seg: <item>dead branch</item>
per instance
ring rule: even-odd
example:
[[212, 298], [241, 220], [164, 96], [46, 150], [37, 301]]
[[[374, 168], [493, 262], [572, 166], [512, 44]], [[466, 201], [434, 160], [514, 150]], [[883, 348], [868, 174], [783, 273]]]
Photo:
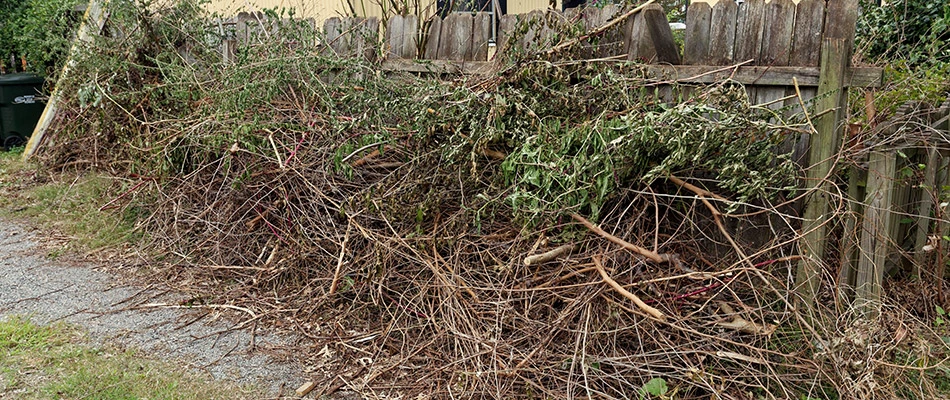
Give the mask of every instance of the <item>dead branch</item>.
[[614, 243], [619, 245], [630, 251], [637, 253], [647, 258], [656, 263], [667, 263], [673, 261], [676, 257], [673, 255], [664, 253], [662, 254], [634, 245], [608, 233], [595, 225], [583, 217], [575, 213], [571, 213], [572, 218], [576, 220], [595, 233]]
[[657, 309], [650, 306], [643, 302], [639, 297], [625, 289], [608, 275], [603, 267], [599, 256], [594, 256], [592, 259], [597, 270], [604, 281], [620, 294], [634, 302], [641, 310], [653, 317], [661, 321], [666, 321], [666, 316]]
[[551, 261], [561, 256], [570, 254], [575, 248], [575, 244], [566, 244], [544, 253], [526, 257], [523, 262], [525, 266], [537, 265]]
[[348, 222], [348, 226], [342, 242], [340, 251], [336, 267], [330, 288], [328, 294], [333, 295], [336, 291], [337, 287], [340, 277], [341, 270], [344, 260], [346, 249], [346, 245], [348, 241], [350, 235], [352, 224]]

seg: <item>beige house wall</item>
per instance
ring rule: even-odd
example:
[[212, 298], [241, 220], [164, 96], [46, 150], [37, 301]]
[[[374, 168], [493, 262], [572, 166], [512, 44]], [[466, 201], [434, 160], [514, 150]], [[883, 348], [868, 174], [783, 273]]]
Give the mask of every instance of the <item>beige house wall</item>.
[[[240, 12], [247, 11], [256, 11], [264, 9], [294, 9], [297, 17], [308, 18], [313, 18], [320, 21], [337, 16], [350, 15], [351, 11], [345, 0], [240, 0], [236, 1], [226, 0], [212, 0], [206, 7], [211, 11], [219, 13], [225, 16], [233, 16]], [[536, 9], [545, 9], [549, 7], [549, 0], [508, 0], [507, 8], [508, 14], [524, 14]], [[353, 0], [356, 13], [362, 16], [382, 16], [386, 14], [380, 5], [381, 1], [377, 0]], [[430, 12], [434, 12], [435, 0], [420, 0], [421, 3], [430, 5]], [[561, 0], [556, 0], [557, 7], [560, 8]], [[383, 0], [383, 4], [389, 4], [388, 0]]]
[[[294, 9], [298, 17], [315, 19], [321, 21], [335, 16], [350, 15], [351, 11], [345, 0], [213, 0], [206, 6], [209, 10], [221, 13], [226, 16], [232, 16], [243, 11], [255, 11], [267, 8], [277, 8]], [[508, 14], [523, 14], [538, 9], [548, 9], [551, 0], [508, 0], [507, 9]], [[389, 4], [389, 0], [352, 0], [357, 14], [364, 16], [382, 16], [386, 14], [379, 4]], [[434, 6], [435, 0], [418, 0], [422, 3], [430, 5], [430, 12], [434, 12]], [[695, 2], [704, 2], [714, 4], [719, 0], [691, 0]], [[557, 10], [561, 7], [562, 0], [555, 0]], [[800, 0], [792, 0], [796, 3]]]
[[[213, 0], [205, 7], [210, 11], [216, 12], [226, 16], [233, 16], [241, 12], [258, 11], [264, 9], [293, 9], [297, 18], [313, 18], [319, 21], [329, 18], [352, 14], [345, 0], [240, 0], [236, 1], [224, 0]], [[383, 16], [383, 11], [376, 0], [353, 0], [356, 13], [365, 16]]]

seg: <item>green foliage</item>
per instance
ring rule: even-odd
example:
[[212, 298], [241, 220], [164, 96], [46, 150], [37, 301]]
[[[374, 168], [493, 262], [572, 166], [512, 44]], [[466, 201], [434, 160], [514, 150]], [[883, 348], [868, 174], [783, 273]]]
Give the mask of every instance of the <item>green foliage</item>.
[[78, 26], [80, 17], [74, 10], [77, 5], [84, 2], [81, 0], [0, 0], [0, 62], [7, 68], [11, 68], [10, 63], [11, 54], [27, 59], [29, 70], [48, 75], [55, 75], [67, 56], [75, 30]]
[[[886, 86], [874, 95], [875, 107], [881, 116], [889, 116], [899, 107], [909, 101], [922, 101], [936, 106], [945, 100], [950, 89], [950, 80], [945, 79], [950, 72], [950, 3], [943, 1], [915, 0], [888, 1], [885, 6], [877, 6], [876, 2], [862, 1], [862, 14], [858, 21], [857, 36], [858, 50], [867, 61], [884, 65]], [[863, 109], [864, 99], [853, 98], [856, 109]]]
[[789, 131], [767, 123], [750, 107], [743, 88], [727, 87], [709, 96], [713, 101], [697, 99], [670, 107], [649, 105], [649, 93], [625, 90], [628, 84], [638, 78], [636, 71], [586, 67], [575, 69], [537, 67], [519, 75], [517, 80], [498, 88], [490, 116], [495, 116], [493, 126], [475, 131], [468, 135], [477, 149], [491, 146], [508, 148], [508, 156], [501, 166], [505, 186], [511, 188], [506, 200], [520, 218], [534, 223], [566, 211], [583, 213], [597, 219], [605, 203], [619, 192], [619, 188], [635, 184], [651, 184], [654, 180], [675, 173], [689, 174], [698, 171], [715, 171], [720, 186], [737, 194], [741, 200], [762, 197], [788, 185], [796, 174], [793, 165], [786, 157], [776, 156], [774, 149]]
[[899, 0], [889, 1], [883, 6], [877, 6], [875, 2], [864, 0], [862, 4], [862, 14], [858, 22], [857, 35], [859, 42], [859, 48], [863, 50], [865, 56], [871, 59], [884, 58], [893, 60], [902, 59], [912, 66], [923, 65], [950, 61], [950, 3], [944, 1], [922, 0]]
[[646, 398], [648, 395], [654, 397], [662, 397], [666, 395], [668, 391], [668, 388], [666, 380], [662, 378], [653, 378], [642, 386], [641, 390], [642, 394], [641, 398]]

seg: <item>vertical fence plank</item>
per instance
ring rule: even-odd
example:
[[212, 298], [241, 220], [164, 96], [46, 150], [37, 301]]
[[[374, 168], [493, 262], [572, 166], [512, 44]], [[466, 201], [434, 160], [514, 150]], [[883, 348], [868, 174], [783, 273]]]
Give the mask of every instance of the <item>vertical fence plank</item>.
[[[841, 248], [839, 256], [840, 268], [838, 272], [838, 285], [837, 290], [839, 307], [846, 308], [846, 303], [853, 298], [858, 266], [858, 262], [860, 255], [861, 221], [860, 217], [864, 212], [863, 200], [866, 196], [867, 169], [851, 167], [849, 171], [848, 184], [848, 198], [854, 200], [846, 203], [847, 211], [844, 219]], [[860, 163], [867, 161], [867, 155], [854, 161]]]
[[702, 65], [706, 63], [709, 55], [710, 26], [712, 10], [709, 4], [704, 2], [693, 2], [687, 9], [685, 38], [684, 45], [684, 63], [687, 65]]
[[[950, 187], [950, 154], [945, 150], [940, 150], [940, 160], [939, 167], [935, 164], [933, 168], [938, 169], [936, 179], [935, 189], [939, 191], [935, 194], [940, 198], [946, 198], [947, 194], [945, 188]], [[948, 99], [940, 106], [940, 110], [942, 117], [933, 126], [938, 135], [945, 137], [950, 137], [950, 104], [950, 99]], [[936, 234], [939, 240], [946, 236], [950, 235], [950, 222], [946, 213], [947, 209], [940, 204], [940, 212], [935, 211], [935, 215], [943, 217], [937, 220], [936, 229]], [[937, 279], [944, 279], [947, 272], [945, 265], [936, 264]]]
[[649, 37], [652, 42], [652, 46], [655, 51], [658, 62], [676, 65], [682, 64], [678, 46], [675, 42], [671, 28], [665, 14], [660, 6], [654, 4], [654, 7], [647, 7], [638, 14], [642, 14], [649, 32]]
[[324, 36], [328, 47], [338, 54], [342, 53], [344, 39], [341, 37], [343, 30], [342, 20], [336, 16], [332, 18], [328, 18], [324, 23]]
[[386, 35], [388, 46], [388, 57], [395, 58], [411, 59], [416, 57], [418, 52], [418, 18], [414, 15], [401, 16], [397, 15], [390, 18]]
[[472, 41], [472, 55], [471, 60], [478, 61], [488, 61], [488, 45], [492, 35], [491, 28], [491, 14], [486, 12], [480, 12], [474, 15]]
[[541, 49], [549, 48], [555, 45], [554, 41], [557, 34], [558, 28], [555, 21], [560, 17], [560, 13], [554, 10], [547, 10], [544, 14], [541, 25], [540, 24], [536, 40], [536, 48]]
[[764, 33], [764, 25], [766, 6], [765, 0], [748, 0], [739, 6], [737, 17], [737, 25], [735, 37], [735, 62], [743, 62], [749, 60], [754, 60], [758, 58]]
[[[791, 44], [794, 25], [795, 5], [791, 0], [773, 0], [766, 5], [765, 25], [763, 32], [763, 41], [756, 64], [774, 66], [787, 66], [790, 59], [789, 51]], [[762, 104], [769, 104], [769, 108], [777, 110], [785, 106], [783, 101], [776, 101], [785, 97], [786, 87], [770, 87], [768, 88], [758, 88], [755, 97], [755, 103]], [[794, 142], [789, 141], [788, 146], [790, 151]]]
[[711, 65], [728, 65], [732, 64], [734, 60], [736, 29], [738, 9], [738, 5], [733, 1], [719, 1], [712, 7], [710, 21], [710, 33], [709, 46], [710, 52], [706, 60]]
[[[789, 61], [790, 66], [818, 66], [820, 52], [815, 49], [820, 49], [821, 43], [822, 28], [824, 23], [824, 16], [825, 4], [823, 0], [802, 0], [796, 5], [795, 18]], [[804, 164], [810, 138], [810, 134], [803, 133], [789, 139], [787, 147], [783, 147], [792, 153], [793, 160], [800, 164]], [[807, 105], [817, 96], [817, 88], [811, 87], [800, 88], [801, 99]], [[796, 98], [786, 101], [786, 105], [789, 109], [789, 114], [799, 114], [804, 111], [798, 105], [800, 101]], [[795, 88], [790, 88], [786, 91], [786, 95], [795, 95]]]
[[[761, 49], [761, 45], [764, 34], [764, 25], [766, 6], [765, 0], [748, 0], [739, 6], [737, 14], [737, 24], [735, 37], [734, 58], [735, 62], [745, 62], [749, 60], [757, 60]], [[756, 98], [757, 89], [753, 87], [746, 87], [750, 101], [755, 102]]]
[[790, 65], [797, 66], [819, 66], [819, 49], [821, 45], [822, 28], [824, 23], [824, 0], [802, 0], [796, 5], [794, 30], [790, 55]]
[[790, 59], [790, 51], [794, 29], [794, 22], [796, 6], [791, 0], [772, 0], [767, 6], [766, 20], [763, 32], [763, 43], [757, 63], [761, 65], [780, 66], [788, 66]]
[[[598, 39], [598, 46], [595, 55], [601, 57], [609, 57], [621, 55], [624, 51], [622, 31], [618, 27], [614, 27], [602, 33]], [[601, 15], [600, 19], [601, 23], [593, 28], [596, 29], [608, 23], [612, 20], [620, 15], [621, 7], [615, 4], [609, 4], [600, 9]]]
[[388, 21], [386, 28], [385, 41], [386, 55], [386, 59], [405, 58], [401, 53], [405, 36], [403, 22], [404, 24], [404, 17], [400, 15], [393, 15]]
[[651, 63], [656, 57], [657, 53], [646, 21], [646, 17], [644, 13], [648, 8], [659, 8], [662, 14], [662, 9], [659, 5], [651, 4], [639, 13], [633, 15], [626, 23], [624, 29], [624, 46], [628, 55], [626, 60], [633, 61], [639, 61], [645, 63]]
[[925, 280], [924, 275], [925, 268], [930, 262], [930, 257], [931, 251], [923, 251], [924, 247], [928, 245], [933, 219], [933, 215], [935, 200], [939, 205], [939, 198], [936, 199], [933, 197], [939, 195], [940, 191], [936, 186], [937, 178], [937, 173], [940, 163], [940, 154], [936, 144], [931, 142], [926, 150], [927, 157], [924, 172], [924, 179], [921, 188], [921, 196], [917, 215], [914, 251], [914, 259], [918, 277]]
[[451, 13], [442, 23], [441, 35], [438, 55], [438, 59], [459, 61], [470, 60], [472, 52], [472, 38], [473, 18], [471, 14], [465, 13]]
[[869, 158], [866, 209], [862, 226], [862, 235], [860, 244], [861, 256], [858, 263], [855, 292], [855, 305], [865, 316], [873, 318], [877, 315], [881, 293], [881, 288], [885, 264], [893, 239], [888, 235], [892, 228], [892, 209], [894, 190], [894, 180], [896, 176], [896, 155], [894, 150], [873, 151]]
[[[807, 189], [820, 189], [807, 200], [802, 227], [803, 234], [800, 240], [800, 250], [803, 256], [796, 274], [796, 284], [804, 306], [810, 313], [817, 299], [827, 246], [828, 220], [831, 208], [826, 196], [828, 185], [824, 179], [830, 175], [835, 165], [834, 156], [840, 147], [842, 122], [847, 105], [847, 91], [844, 86], [845, 72], [850, 66], [858, 8], [858, 0], [837, 0], [830, 3], [825, 18], [821, 52], [820, 75], [816, 111], [825, 113], [816, 122], [817, 139], [810, 142]], [[828, 26], [836, 26], [833, 30]]]
[[498, 27], [498, 45], [497, 43], [498, 54], [503, 54], [507, 51], [509, 51], [509, 40], [518, 23], [518, 15], [503, 15], [500, 19]]
[[442, 19], [436, 15], [431, 18], [429, 25], [428, 33], [425, 40], [424, 57], [426, 59], [438, 59], [440, 45], [442, 25]]
[[379, 33], [380, 23], [378, 17], [370, 17], [360, 20], [357, 28], [353, 30], [354, 56], [360, 57], [371, 62], [376, 60], [379, 43]]
[[336, 43], [339, 45], [338, 54], [345, 57], [351, 57], [358, 45], [355, 40], [355, 35], [354, 33], [359, 27], [362, 22], [363, 18], [359, 17], [346, 17], [342, 19], [341, 30], [341, 34]]
[[[609, 17], [605, 15], [603, 8], [587, 6], [580, 9], [581, 16], [585, 31], [589, 32], [594, 30], [606, 23]], [[593, 38], [584, 43], [583, 48], [578, 55], [579, 58], [593, 58], [597, 56], [599, 51], [600, 43], [602, 36]]]
[[544, 24], [544, 13], [540, 10], [534, 10], [519, 18], [519, 28], [516, 28], [517, 31], [524, 32], [522, 37], [518, 38], [518, 47], [524, 51], [531, 51], [532, 49], [536, 49], [535, 42], [542, 25]]

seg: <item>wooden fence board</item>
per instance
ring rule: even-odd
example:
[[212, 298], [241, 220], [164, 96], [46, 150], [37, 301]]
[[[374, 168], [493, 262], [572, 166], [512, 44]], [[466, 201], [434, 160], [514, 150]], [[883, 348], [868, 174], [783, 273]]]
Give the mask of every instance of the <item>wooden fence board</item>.
[[706, 63], [710, 52], [709, 44], [710, 36], [710, 27], [712, 10], [709, 4], [704, 2], [694, 2], [688, 6], [686, 21], [686, 27], [684, 45], [684, 62], [689, 65], [700, 65]]
[[341, 36], [343, 31], [343, 21], [337, 17], [332, 17], [324, 21], [324, 35], [327, 46], [338, 54], [341, 54], [344, 47], [344, 40]]
[[480, 12], [474, 15], [472, 39], [472, 55], [470, 60], [479, 61], [488, 61], [488, 46], [492, 35], [491, 28], [491, 14], [486, 12]]
[[892, 240], [888, 234], [891, 229], [894, 180], [896, 176], [896, 152], [892, 150], [872, 152], [869, 158], [866, 207], [862, 227], [860, 249], [861, 256], [859, 260], [855, 286], [856, 298], [856, 305], [866, 316], [874, 317], [877, 313], [880, 302], [881, 288], [885, 265], [889, 250], [892, 246]]
[[649, 36], [656, 54], [657, 62], [677, 65], [681, 64], [681, 59], [678, 47], [673, 37], [673, 34], [666, 16], [661, 7], [656, 6], [646, 8], [639, 13], [643, 16], [649, 32]]
[[930, 228], [933, 220], [932, 213], [934, 210], [934, 194], [939, 195], [940, 191], [935, 185], [937, 176], [937, 171], [940, 164], [940, 152], [936, 146], [932, 146], [926, 149], [927, 155], [926, 168], [924, 171], [924, 179], [922, 187], [922, 193], [917, 214], [917, 221], [914, 250], [914, 258], [918, 277], [924, 278], [923, 268], [930, 263], [929, 256], [931, 252], [922, 250], [928, 244], [931, 231]]
[[853, 46], [855, 35], [855, 27], [859, 9], [858, 0], [836, 0], [827, 2], [826, 13], [823, 32], [823, 38], [841, 39], [850, 44], [849, 52]]
[[544, 49], [552, 47], [556, 34], [556, 30], [553, 21], [558, 18], [558, 12], [554, 10], [545, 10], [538, 26], [534, 47], [538, 49]]
[[398, 58], [411, 59], [416, 57], [418, 52], [418, 18], [414, 15], [409, 15], [405, 16], [392, 16], [387, 27], [387, 34], [388, 54], [389, 58]]
[[709, 65], [730, 65], [734, 62], [736, 29], [738, 10], [738, 5], [733, 1], [719, 1], [712, 7], [710, 21], [710, 31], [709, 48], [713, 49], [706, 59]]
[[662, 9], [659, 5], [651, 4], [647, 8], [631, 17], [625, 24], [623, 37], [627, 54], [627, 59], [631, 61], [638, 61], [644, 63], [651, 63], [656, 59], [657, 53], [649, 29], [644, 12], [650, 8], [658, 8], [662, 14]]
[[518, 16], [509, 14], [510, 15], [503, 15], [500, 19], [498, 27], [498, 41], [497, 48], [500, 55], [509, 50], [509, 40], [518, 23]]
[[386, 28], [385, 41], [386, 39], [386, 59], [401, 58], [405, 58], [401, 53], [405, 36], [405, 29], [403, 25], [404, 21], [404, 17], [400, 15], [393, 15], [388, 21]]
[[472, 52], [472, 41], [473, 19], [472, 15], [467, 13], [451, 13], [442, 23], [441, 35], [438, 54], [440, 59], [463, 61], [471, 60]]
[[[796, 13], [789, 59], [789, 65], [798, 66], [818, 66], [820, 53], [822, 31], [824, 23], [824, 11], [825, 7], [824, 0], [801, 0], [796, 6]], [[811, 134], [803, 133], [791, 139], [791, 151], [794, 160], [803, 165]], [[817, 89], [813, 87], [801, 87], [800, 91], [802, 99], [808, 105], [817, 94]], [[797, 106], [798, 98], [787, 100], [785, 106], [789, 109], [788, 114], [798, 114], [803, 111]], [[794, 88], [789, 88], [785, 94], [790, 96], [795, 94]]]
[[848, 104], [844, 102], [845, 86], [845, 77], [851, 54], [847, 49], [851, 47], [841, 39], [825, 39], [822, 45], [821, 75], [818, 90], [822, 95], [819, 101], [818, 111], [825, 113], [814, 120], [817, 140], [812, 141], [809, 152], [806, 188], [815, 191], [807, 200], [802, 227], [802, 238], [799, 245], [801, 253], [804, 257], [799, 264], [796, 279], [796, 285], [807, 309], [812, 310], [821, 282], [821, 275], [824, 270], [823, 260], [827, 249], [827, 235], [829, 228], [830, 205], [825, 194], [829, 192], [827, 179], [835, 165], [834, 155], [840, 148], [841, 141], [840, 112]]
[[[940, 150], [941, 161], [940, 168], [937, 173], [936, 182], [936, 187], [941, 190], [938, 194], [941, 198], [945, 198], [948, 194], [946, 188], [950, 188], [950, 153], [945, 150]], [[946, 113], [950, 113], [950, 99], [947, 99], [940, 107], [945, 115], [934, 124], [934, 128], [945, 135], [950, 136], [950, 117], [946, 116]], [[937, 221], [936, 232], [939, 240], [950, 235], [950, 217], [945, 213], [949, 210], [941, 204], [942, 212], [936, 214], [944, 217]], [[939, 271], [938, 278], [944, 278], [948, 271], [947, 267], [938, 265]]]
[[[795, 5], [791, 0], [773, 0], [766, 5], [765, 23], [763, 33], [763, 43], [756, 61], [757, 65], [780, 66], [787, 66], [789, 62], [789, 51], [791, 44], [794, 25]], [[786, 96], [786, 88], [758, 88], [755, 97], [755, 102], [759, 104], [769, 104], [769, 108], [777, 110], [785, 106], [784, 101], [778, 101]], [[794, 143], [789, 141], [789, 151]]]
[[377, 55], [380, 23], [378, 17], [371, 17], [361, 20], [359, 26], [354, 29], [351, 43], [354, 47], [355, 54], [364, 58], [365, 60], [374, 61]]
[[822, 29], [824, 22], [824, 10], [825, 6], [823, 0], [800, 0], [796, 7], [796, 14], [790, 56], [790, 65], [803, 66], [818, 66], [820, 58], [819, 50], [821, 45]]
[[338, 53], [345, 57], [350, 57], [356, 54], [358, 49], [356, 48], [358, 45], [355, 40], [356, 32], [361, 25], [364, 19], [360, 17], [352, 17], [348, 18], [342, 18], [341, 33], [337, 41], [338, 49], [339, 47]]
[[758, 59], [762, 41], [764, 34], [764, 26], [766, 6], [765, 0], [748, 0], [739, 7], [737, 18], [737, 25], [735, 37], [736, 42], [735, 49], [735, 62], [741, 62]]
[[794, 29], [794, 24], [796, 7], [792, 0], [772, 0], [767, 6], [766, 18], [762, 49], [756, 64], [763, 65], [773, 65], [780, 66], [789, 65], [790, 57], [790, 51]]
[[519, 19], [516, 32], [525, 32], [518, 40], [518, 48], [524, 51], [528, 51], [533, 49], [537, 49], [535, 42], [541, 27], [543, 24], [544, 15], [543, 11], [538, 10], [534, 10]]
[[428, 32], [425, 42], [424, 54], [424, 58], [432, 60], [439, 58], [439, 52], [442, 28], [442, 19], [438, 16], [433, 16], [430, 20]]
[[[621, 29], [614, 27], [602, 33], [598, 39], [595, 55], [602, 57], [609, 57], [618, 56], [624, 54], [623, 34]], [[621, 7], [615, 4], [609, 4], [600, 9], [601, 15], [599, 19], [601, 23], [592, 29], [596, 29], [610, 22], [621, 15]]]

